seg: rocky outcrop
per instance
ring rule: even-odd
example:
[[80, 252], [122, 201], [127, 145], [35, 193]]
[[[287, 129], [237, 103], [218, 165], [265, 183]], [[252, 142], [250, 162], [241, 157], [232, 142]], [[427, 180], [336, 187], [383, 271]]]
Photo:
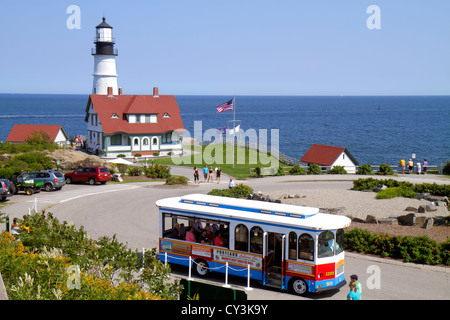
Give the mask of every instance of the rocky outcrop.
[[59, 159], [59, 170], [64, 171], [69, 171], [77, 169], [80, 166], [105, 166], [109, 169], [118, 170], [106, 161], [97, 156], [88, 154], [83, 152], [67, 149], [58, 149], [54, 151], [47, 154], [52, 160], [56, 164]]

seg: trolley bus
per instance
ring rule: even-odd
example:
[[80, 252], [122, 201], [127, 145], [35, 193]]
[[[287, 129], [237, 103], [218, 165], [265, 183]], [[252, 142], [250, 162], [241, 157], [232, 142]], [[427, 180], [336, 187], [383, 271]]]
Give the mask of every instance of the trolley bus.
[[251, 278], [266, 286], [274, 287], [301, 295], [311, 292], [318, 292], [338, 289], [346, 284], [344, 273], [344, 229], [350, 225], [350, 218], [343, 216], [318, 212], [318, 208], [199, 194], [190, 194], [185, 196], [160, 199], [155, 203], [159, 208], [159, 260], [191, 267], [199, 277], [207, 276], [210, 271], [225, 272], [225, 263], [229, 267], [227, 272], [232, 275]]

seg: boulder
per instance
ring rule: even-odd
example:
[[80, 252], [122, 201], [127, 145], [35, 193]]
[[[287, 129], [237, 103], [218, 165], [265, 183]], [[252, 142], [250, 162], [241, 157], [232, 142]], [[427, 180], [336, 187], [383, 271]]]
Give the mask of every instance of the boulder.
[[377, 220], [379, 224], [394, 225], [398, 225], [398, 220], [395, 218], [381, 218]]
[[397, 217], [398, 223], [399, 225], [408, 226], [413, 226], [415, 221], [415, 214], [413, 213], [409, 213], [411, 214], [404, 215]]
[[428, 217], [422, 216], [418, 216], [415, 218], [414, 225], [417, 226], [423, 227], [427, 218]]
[[434, 219], [432, 218], [427, 218], [423, 226], [426, 229], [430, 229], [432, 228], [434, 223]]
[[425, 213], [427, 211], [426, 206], [427, 205], [420, 205], [417, 211], [417, 212], [421, 213]]
[[417, 208], [409, 206], [404, 210], [406, 211], [413, 212], [417, 212]]
[[432, 212], [437, 211], [436, 205], [432, 203], [431, 203], [429, 204], [428, 204], [424, 207], [426, 207], [426, 212]]
[[373, 224], [377, 224], [378, 222], [378, 221], [375, 216], [371, 215], [367, 215], [366, 218], [365, 223]]

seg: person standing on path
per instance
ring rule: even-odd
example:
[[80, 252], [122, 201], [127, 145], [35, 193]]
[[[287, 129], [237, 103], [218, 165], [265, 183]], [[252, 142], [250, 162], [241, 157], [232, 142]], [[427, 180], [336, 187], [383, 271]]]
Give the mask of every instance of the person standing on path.
[[427, 170], [428, 164], [427, 159], [424, 159], [423, 164], [423, 170], [424, 174], [427, 174]]
[[350, 282], [355, 284], [357, 291], [359, 291], [359, 300], [361, 300], [362, 292], [362, 287], [361, 282], [358, 281], [358, 276], [356, 274], [352, 274], [350, 277]]
[[400, 165], [402, 173], [403, 174], [405, 174], [405, 161], [403, 157], [400, 161]]
[[206, 164], [205, 165], [203, 168], [204, 180], [205, 184], [206, 183], [208, 175], [208, 168]]
[[410, 173], [411, 175], [413, 171], [413, 167], [414, 165], [412, 159], [411, 158], [408, 162], [409, 175]]
[[421, 165], [420, 161], [417, 161], [416, 168], [417, 166], [417, 171], [420, 176], [421, 173]]
[[195, 166], [194, 169], [194, 184], [197, 184], [195, 183], [199, 184], [199, 174], [197, 166]]

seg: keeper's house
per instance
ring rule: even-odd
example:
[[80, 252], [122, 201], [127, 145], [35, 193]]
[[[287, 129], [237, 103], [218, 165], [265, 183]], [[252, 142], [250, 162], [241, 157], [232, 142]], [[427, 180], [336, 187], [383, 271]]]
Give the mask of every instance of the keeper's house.
[[302, 162], [309, 164], [316, 164], [320, 166], [326, 167], [327, 170], [335, 166], [343, 166], [345, 170], [349, 173], [356, 173], [356, 166], [359, 164], [347, 149], [342, 147], [329, 146], [327, 145], [313, 144], [300, 160]]
[[44, 134], [50, 141], [55, 143], [61, 146], [67, 146], [70, 142], [68, 136], [65, 131], [61, 125], [45, 125], [15, 124], [9, 134], [5, 141], [6, 142], [15, 143], [19, 143], [26, 142], [29, 138], [36, 136], [43, 138]]
[[87, 124], [87, 143], [89, 150], [98, 150], [106, 157], [116, 157], [119, 153], [130, 157], [136, 154], [147, 155], [157, 154], [162, 155], [182, 153], [182, 135], [185, 131], [177, 102], [173, 95], [158, 95], [158, 88], [153, 88], [153, 95], [122, 95], [120, 88], [117, 95], [112, 95], [112, 88], [108, 88], [108, 95], [91, 94], [87, 102], [85, 120]]

